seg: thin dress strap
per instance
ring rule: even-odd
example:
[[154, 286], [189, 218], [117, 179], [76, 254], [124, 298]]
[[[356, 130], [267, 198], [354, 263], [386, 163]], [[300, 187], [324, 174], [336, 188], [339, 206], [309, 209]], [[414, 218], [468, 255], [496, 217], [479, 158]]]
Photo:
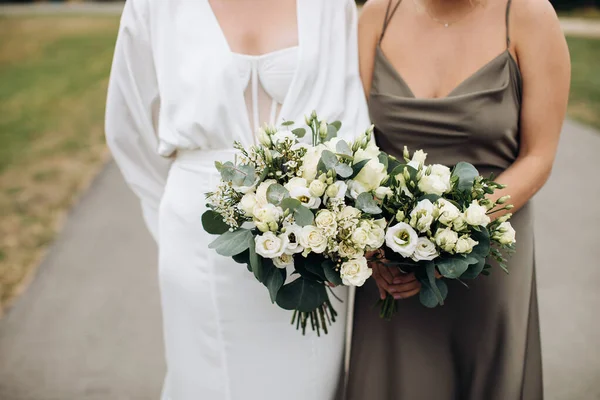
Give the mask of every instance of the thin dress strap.
[[400, 4], [402, 0], [398, 0], [396, 4], [393, 9], [391, 8], [393, 0], [389, 0], [388, 5], [386, 11], [384, 23], [381, 35], [379, 40], [379, 44], [382, 41], [386, 31], [393, 16], [399, 7]]
[[506, 38], [507, 48], [510, 48], [511, 43], [510, 34], [510, 29], [509, 31], [510, 25], [509, 23], [510, 19], [510, 9], [512, 1], [513, 0], [509, 0], [507, 1], [506, 14]]

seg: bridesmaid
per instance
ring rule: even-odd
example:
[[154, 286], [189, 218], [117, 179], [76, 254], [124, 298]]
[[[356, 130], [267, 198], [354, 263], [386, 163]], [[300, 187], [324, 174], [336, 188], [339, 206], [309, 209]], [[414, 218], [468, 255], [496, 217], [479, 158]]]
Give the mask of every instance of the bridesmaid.
[[[491, 276], [469, 282], [470, 290], [452, 281], [446, 305], [435, 309], [425, 309], [418, 301], [419, 283], [411, 276], [399, 276], [379, 264], [372, 265], [376, 279], [357, 291], [352, 355], [348, 388], [349, 400], [431, 399], [440, 400], [534, 400], [543, 399], [541, 355], [535, 270], [532, 197], [543, 185], [550, 174], [566, 109], [569, 89], [570, 65], [567, 46], [554, 11], [547, 0], [515, 0], [511, 6], [511, 0], [371, 0], [365, 7], [359, 23], [359, 45], [363, 83], [369, 97], [371, 117], [376, 127], [376, 138], [381, 149], [401, 158], [404, 144], [413, 150], [423, 148], [428, 155], [428, 162], [453, 165], [463, 160], [474, 164], [483, 175], [495, 174], [508, 188], [496, 196], [511, 195], [515, 213], [512, 222], [517, 232], [517, 252], [509, 261], [510, 276], [495, 267]], [[387, 291], [401, 301], [399, 311], [391, 323], [380, 319], [372, 308], [378, 296], [384, 297]]]

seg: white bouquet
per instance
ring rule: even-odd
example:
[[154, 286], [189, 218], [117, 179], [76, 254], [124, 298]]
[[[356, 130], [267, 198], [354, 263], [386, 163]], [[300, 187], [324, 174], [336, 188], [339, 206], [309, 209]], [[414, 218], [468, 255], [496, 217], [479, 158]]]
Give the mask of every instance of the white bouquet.
[[234, 148], [239, 151], [236, 162], [215, 163], [222, 179], [215, 192], [207, 194], [209, 210], [203, 215], [202, 222], [206, 231], [220, 236], [209, 246], [221, 255], [234, 258], [237, 262], [246, 264], [257, 280], [267, 286], [272, 302], [285, 309], [294, 311], [292, 321], [304, 333], [309, 321], [313, 330], [327, 332], [327, 325], [335, 321], [336, 314], [328, 295], [334, 285], [362, 286], [372, 273], [364, 253], [380, 248], [384, 244], [386, 223], [385, 219], [372, 216], [383, 213], [375, 197], [388, 190], [381, 185], [388, 179], [387, 168], [378, 161], [379, 151], [371, 140], [371, 130], [354, 143], [348, 143], [336, 137], [342, 123], [319, 121], [315, 112], [305, 120], [312, 134], [312, 147], [299, 141], [308, 132], [303, 128], [293, 129], [294, 122], [285, 122], [281, 128], [265, 127], [258, 131], [260, 145], [245, 149], [237, 142]]

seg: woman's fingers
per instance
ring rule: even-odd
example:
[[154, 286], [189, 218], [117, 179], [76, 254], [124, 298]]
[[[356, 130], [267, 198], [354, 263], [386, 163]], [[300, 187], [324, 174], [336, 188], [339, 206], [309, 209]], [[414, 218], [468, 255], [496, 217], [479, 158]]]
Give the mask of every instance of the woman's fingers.
[[413, 281], [417, 281], [414, 273], [410, 273], [408, 274], [401, 274], [397, 276], [393, 279], [391, 283], [395, 285], [413, 282]]
[[421, 286], [420, 282], [416, 281], [413, 281], [413, 282], [396, 285], [389, 285], [387, 289], [390, 294], [394, 295], [399, 293], [408, 292], [412, 291], [416, 289], [419, 289]]
[[383, 301], [387, 296], [386, 288], [388, 286], [386, 281], [381, 277], [379, 271], [379, 269], [375, 264], [372, 266], [373, 274], [372, 276], [375, 280], [379, 291], [380, 297]]
[[421, 287], [419, 285], [419, 287], [412, 290], [408, 292], [398, 293], [394, 294], [394, 298], [397, 300], [402, 299], [407, 299], [414, 296], [420, 292]]

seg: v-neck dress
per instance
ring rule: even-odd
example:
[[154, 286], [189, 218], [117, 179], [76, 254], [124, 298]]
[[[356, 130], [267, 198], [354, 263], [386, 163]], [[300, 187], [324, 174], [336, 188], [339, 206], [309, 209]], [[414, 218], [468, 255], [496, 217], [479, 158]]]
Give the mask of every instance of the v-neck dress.
[[[454, 281], [449, 282], [449, 293], [445, 306], [429, 310], [421, 305], [417, 296], [398, 302], [398, 314], [390, 322], [380, 319], [374, 305], [378, 298], [378, 291], [373, 280], [357, 290], [355, 308], [348, 394], [348, 400], [538, 400], [543, 398], [541, 354], [536, 288], [532, 207], [528, 204], [516, 213], [511, 221], [517, 233], [516, 253], [508, 260], [509, 276], [494, 264], [491, 275], [468, 282], [469, 289]], [[382, 150], [401, 158], [404, 145], [413, 150], [422, 149], [428, 154], [428, 162], [451, 166], [463, 161], [473, 163], [483, 175], [500, 174], [514, 163], [519, 153], [519, 126], [522, 82], [518, 66], [508, 50], [499, 55], [459, 85], [444, 99], [417, 99], [379, 47], [376, 58], [369, 104], [377, 141]]]

